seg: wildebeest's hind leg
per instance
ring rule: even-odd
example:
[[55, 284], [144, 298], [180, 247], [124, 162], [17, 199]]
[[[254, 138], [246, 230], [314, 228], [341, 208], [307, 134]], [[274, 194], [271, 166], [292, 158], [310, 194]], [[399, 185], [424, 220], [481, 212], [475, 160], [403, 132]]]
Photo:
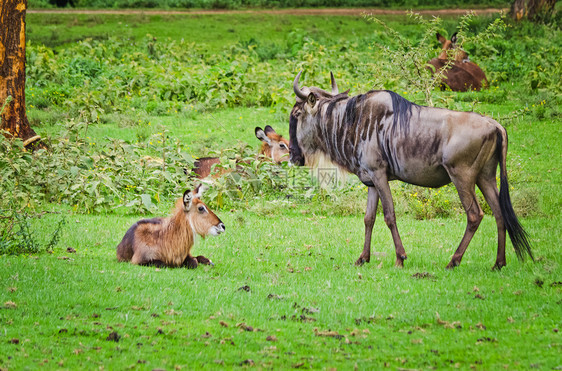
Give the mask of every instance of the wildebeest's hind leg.
[[379, 199], [378, 193], [374, 187], [368, 187], [368, 197], [365, 218], [364, 216], [365, 230], [365, 234], [364, 247], [362, 252], [359, 258], [355, 263], [356, 266], [360, 266], [365, 263], [370, 261], [370, 254], [371, 240], [372, 232], [376, 217], [376, 213], [378, 205]]
[[214, 266], [214, 263], [209, 259], [203, 256], [198, 256], [195, 258], [199, 264], [207, 265], [211, 265]]
[[478, 203], [476, 198], [474, 182], [470, 181], [470, 176], [466, 175], [464, 177], [460, 176], [460, 177], [451, 176], [452, 181], [456, 187], [462, 204], [467, 216], [467, 226], [462, 239], [450, 262], [446, 267], [447, 269], [451, 269], [459, 265], [466, 250], [483, 217], [483, 212]]
[[[496, 220], [498, 236], [498, 241], [497, 258], [492, 270], [499, 270], [506, 265], [505, 249], [506, 237], [506, 229], [500, 207], [499, 200], [499, 193], [497, 187], [495, 174], [495, 167], [494, 169], [493, 174], [487, 176], [483, 174], [479, 177], [477, 184], [490, 207]], [[494, 164], [494, 167], [498, 166]]]

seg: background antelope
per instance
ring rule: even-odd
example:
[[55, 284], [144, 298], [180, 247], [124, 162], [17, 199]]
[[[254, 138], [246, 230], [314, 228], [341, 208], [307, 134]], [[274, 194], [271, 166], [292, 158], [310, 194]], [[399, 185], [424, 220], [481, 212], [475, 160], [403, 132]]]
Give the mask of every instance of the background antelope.
[[[262, 141], [259, 153], [270, 159], [276, 163], [287, 162], [289, 158], [289, 141], [275, 131], [271, 126], [268, 125], [263, 129], [256, 127], [255, 132], [256, 137]], [[203, 179], [210, 175], [214, 165], [220, 163], [220, 158], [216, 157], [204, 157], [197, 159], [194, 163], [194, 167], [192, 171], [198, 179]]]
[[144, 265], [152, 265], [174, 267], [184, 266], [190, 268], [195, 268], [200, 264], [212, 264], [211, 260], [203, 256], [192, 257], [191, 252], [194, 242], [195, 232], [203, 237], [210, 235], [219, 235], [225, 231], [225, 227], [221, 220], [200, 200], [204, 188], [200, 185], [193, 192], [189, 190], [185, 191], [182, 198], [178, 199], [172, 216], [165, 218], [142, 219], [131, 226], [117, 247], [117, 261], [129, 261], [133, 264]]
[[289, 141], [278, 134], [276, 132], [271, 126], [267, 125], [264, 129], [257, 127], [255, 129], [255, 136], [262, 141], [262, 145], [260, 149], [259, 154], [271, 159], [276, 163], [287, 162], [289, 159]]
[[[447, 86], [453, 91], [458, 91], [462, 92], [472, 90], [480, 91], [482, 87], [488, 86], [488, 82], [484, 72], [478, 65], [470, 60], [467, 52], [457, 46], [457, 33], [452, 34], [450, 41], [440, 34], [436, 34], [437, 39], [442, 45], [442, 50], [439, 56], [430, 60], [428, 63], [433, 66], [433, 73], [443, 72], [443, 79], [442, 84]], [[450, 56], [448, 52], [453, 50], [453, 56]]]
[[[402, 267], [406, 254], [397, 228], [392, 197], [388, 182], [395, 179], [420, 186], [438, 188], [453, 181], [467, 215], [467, 226], [463, 237], [447, 268], [452, 268], [459, 265], [466, 250], [484, 215], [478, 203], [475, 192], [475, 185], [481, 190], [495, 217], [498, 231], [498, 243], [497, 256], [494, 268], [499, 269], [506, 265], [505, 252], [506, 227], [518, 258], [523, 259], [525, 252], [532, 258], [531, 248], [526, 235], [515, 214], [510, 200], [506, 166], [507, 144], [507, 132], [496, 120], [471, 112], [459, 112], [445, 109], [419, 106], [390, 91], [372, 91], [352, 97], [344, 93], [336, 95], [326, 94], [319, 88], [298, 87], [301, 70], [292, 84], [297, 99], [290, 116], [290, 150], [291, 162], [303, 166], [309, 156], [326, 155], [333, 162], [357, 176], [368, 188], [368, 198], [365, 219], [365, 239], [363, 251], [355, 265], [360, 265], [370, 261], [371, 236], [379, 200], [382, 204], [385, 222], [391, 231], [395, 246], [396, 266]], [[500, 192], [497, 188], [496, 174], [498, 163], [500, 167]]]

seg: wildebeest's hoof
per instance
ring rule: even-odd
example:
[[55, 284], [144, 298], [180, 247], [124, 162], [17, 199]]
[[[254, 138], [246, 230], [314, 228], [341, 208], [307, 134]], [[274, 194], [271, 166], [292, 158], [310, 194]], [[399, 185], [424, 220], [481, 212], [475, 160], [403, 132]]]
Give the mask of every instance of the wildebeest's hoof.
[[395, 263], [395, 267], [399, 268], [403, 268], [404, 264], [403, 263], [403, 259], [399, 258], [397, 258]]
[[458, 262], [451, 260], [446, 267], [446, 269], [450, 269], [449, 270], [453, 269], [461, 263], [459, 262]]
[[370, 259], [361, 257], [355, 262], [355, 266], [361, 266], [365, 263], [370, 261], [368, 260]]
[[492, 267], [492, 271], [500, 271], [506, 264], [504, 263], [500, 263], [496, 262], [494, 266]]

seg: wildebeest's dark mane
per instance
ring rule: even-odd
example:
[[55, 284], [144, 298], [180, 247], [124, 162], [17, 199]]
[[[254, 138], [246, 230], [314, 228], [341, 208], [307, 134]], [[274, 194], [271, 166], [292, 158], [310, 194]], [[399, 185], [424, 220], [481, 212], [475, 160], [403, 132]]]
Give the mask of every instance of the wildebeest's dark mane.
[[393, 123], [394, 127], [399, 127], [405, 132], [403, 133], [408, 133], [409, 129], [409, 122], [412, 115], [412, 107], [419, 107], [418, 105], [409, 101], [395, 92], [389, 90], [385, 90], [391, 97], [394, 116], [393, 117]]
[[329, 99], [328, 105], [326, 113], [327, 117], [331, 117], [334, 108], [338, 102], [349, 98], [350, 99], [347, 93], [341, 93]]

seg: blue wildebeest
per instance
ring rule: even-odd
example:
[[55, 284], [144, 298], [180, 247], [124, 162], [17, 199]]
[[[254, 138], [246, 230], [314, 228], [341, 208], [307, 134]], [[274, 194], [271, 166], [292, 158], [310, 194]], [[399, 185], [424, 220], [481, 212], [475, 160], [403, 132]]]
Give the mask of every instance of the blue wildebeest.
[[[370, 261], [371, 234], [380, 197], [384, 215], [384, 219], [392, 234], [396, 253], [396, 266], [401, 267], [407, 256], [397, 229], [393, 201], [388, 181], [400, 180], [414, 185], [437, 188], [452, 182], [455, 186], [467, 215], [467, 226], [463, 237], [447, 268], [452, 268], [460, 264], [464, 253], [483, 217], [483, 212], [478, 203], [475, 192], [475, 184], [481, 190], [496, 219], [498, 234], [498, 249], [494, 269], [500, 269], [506, 265], [505, 253], [506, 227], [518, 258], [523, 259], [525, 252], [533, 259], [527, 235], [518, 221], [510, 200], [506, 167], [507, 139], [506, 130], [493, 119], [471, 112], [460, 112], [444, 109], [419, 106], [390, 91], [372, 91], [352, 97], [346, 94], [331, 94], [315, 87], [299, 87], [300, 71], [293, 83], [296, 100], [290, 116], [290, 162], [303, 166], [308, 158], [323, 155], [344, 169], [356, 175], [368, 188], [368, 198], [365, 219], [365, 237], [364, 248], [355, 265], [360, 265]], [[500, 192], [497, 188], [496, 174], [498, 163], [500, 167]]]

